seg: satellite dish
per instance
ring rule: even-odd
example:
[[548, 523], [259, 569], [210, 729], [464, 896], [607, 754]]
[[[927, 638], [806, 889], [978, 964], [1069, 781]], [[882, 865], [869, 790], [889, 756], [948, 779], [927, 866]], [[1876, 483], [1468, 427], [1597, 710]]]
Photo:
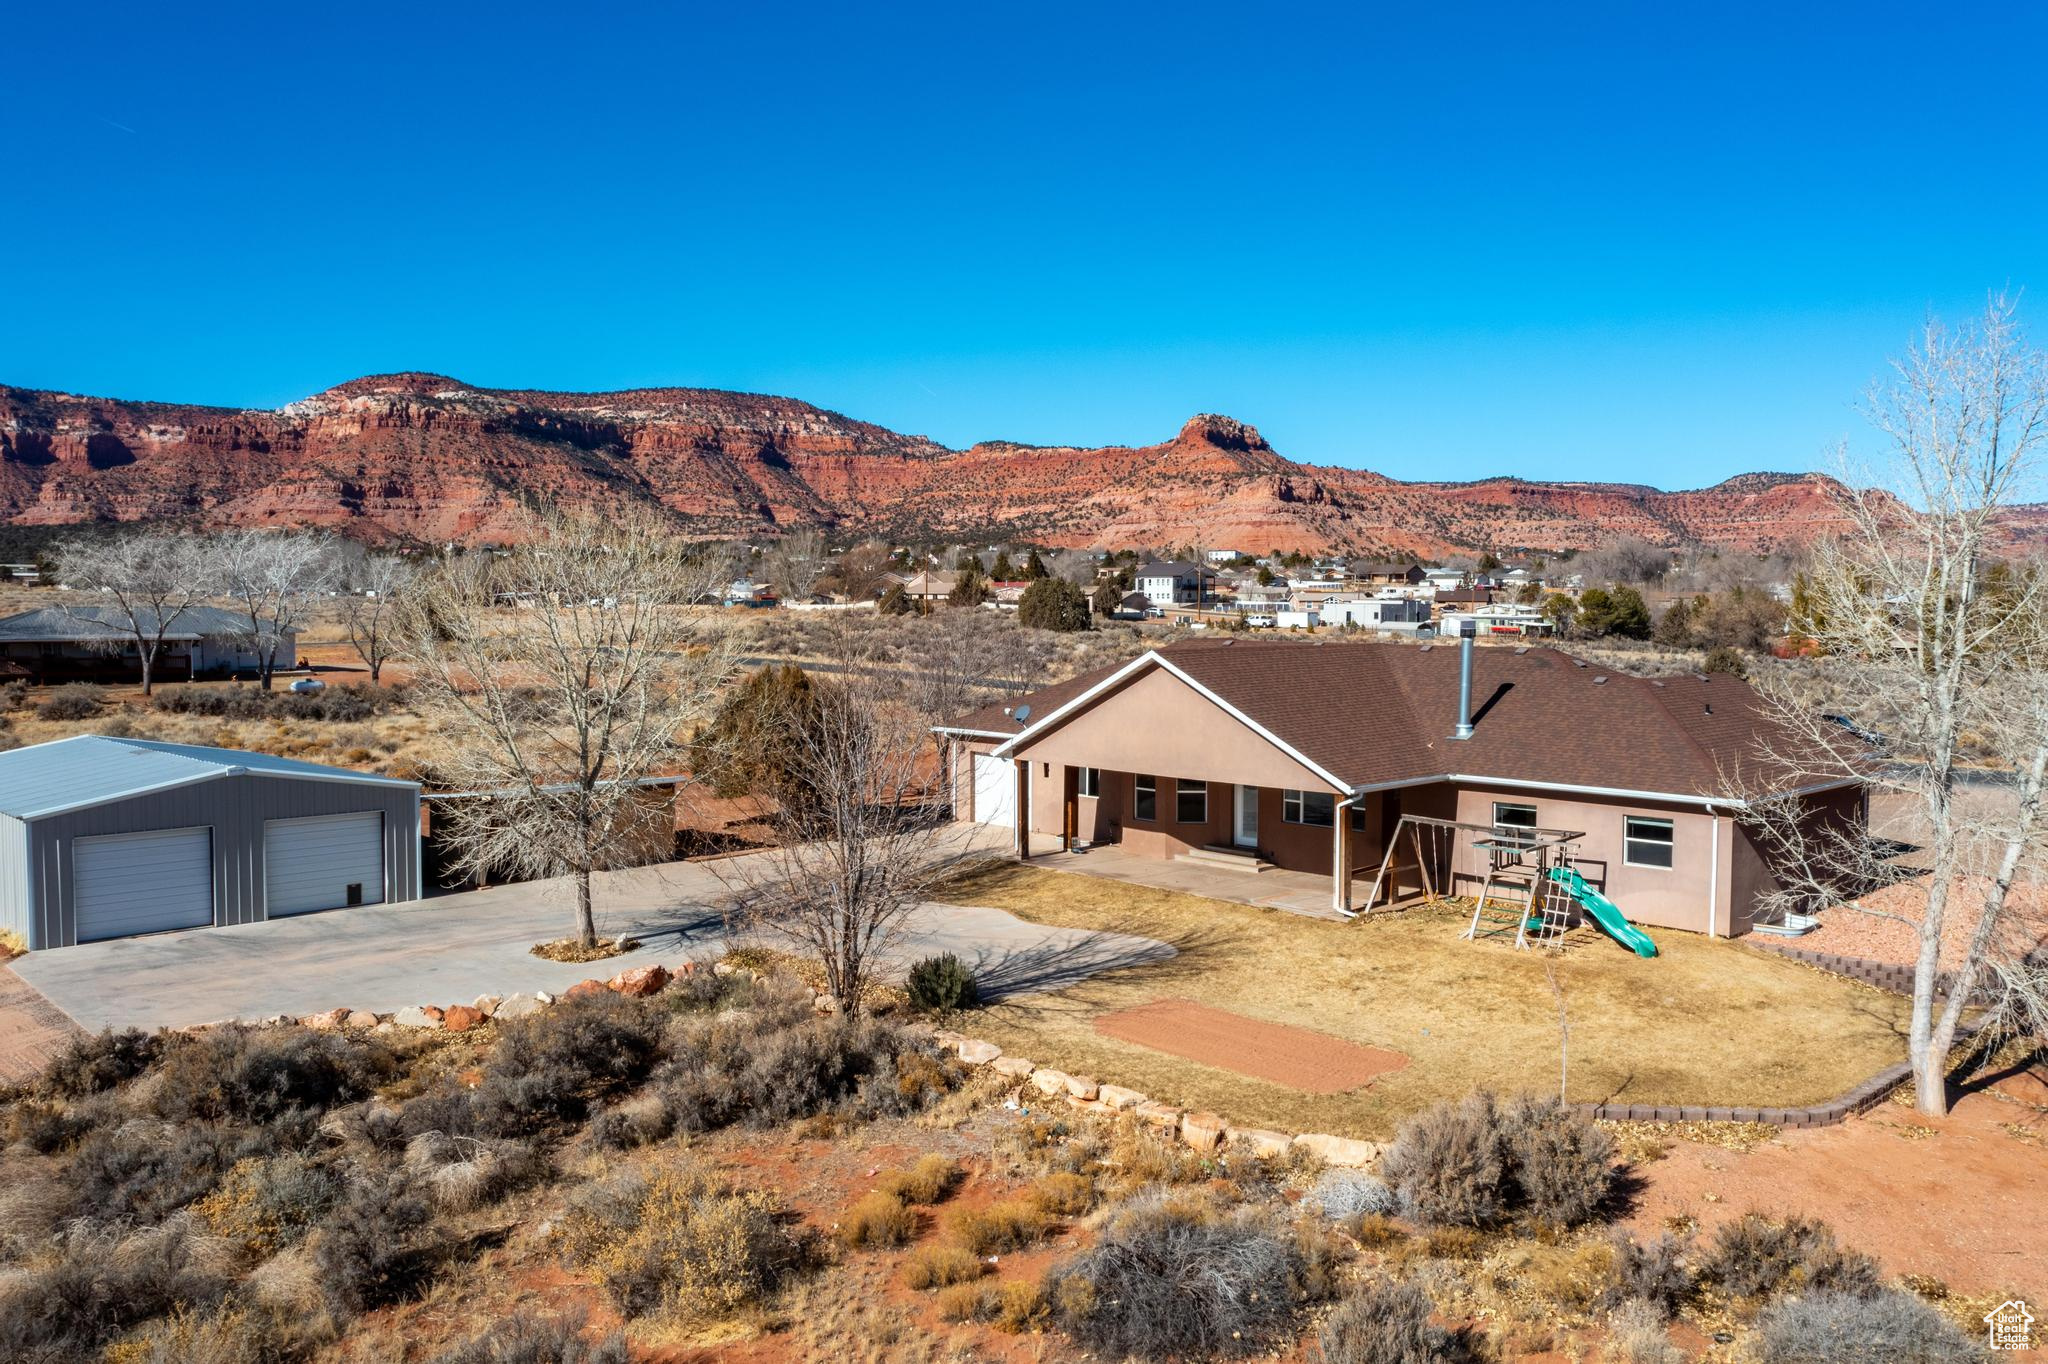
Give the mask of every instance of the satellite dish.
[[1028, 722], [1032, 708], [1027, 704], [1017, 706], [1013, 712], [1013, 716], [1019, 723]]

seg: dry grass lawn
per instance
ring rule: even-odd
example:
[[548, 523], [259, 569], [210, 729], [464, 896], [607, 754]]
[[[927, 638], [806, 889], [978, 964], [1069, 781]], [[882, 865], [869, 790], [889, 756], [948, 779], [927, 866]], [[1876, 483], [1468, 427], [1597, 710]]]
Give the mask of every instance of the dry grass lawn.
[[[1560, 1056], [1557, 1005], [1541, 953], [1459, 939], [1466, 917], [1449, 906], [1332, 922], [1077, 874], [993, 862], [967, 875], [939, 898], [1001, 908], [1038, 923], [1149, 935], [1181, 949], [1175, 961], [1111, 972], [1057, 993], [1006, 1000], [975, 1014], [966, 1029], [1018, 1055], [1252, 1125], [1383, 1138], [1408, 1114], [1436, 1100], [1480, 1089], [1555, 1092]], [[1668, 930], [1656, 934], [1662, 955], [1646, 962], [1589, 928], [1577, 930], [1554, 960], [1570, 1022], [1569, 1098], [1581, 1101], [1787, 1106], [1830, 1099], [1902, 1057], [1906, 1001], [1740, 945]], [[1164, 998], [1181, 998], [1406, 1054], [1412, 1064], [1350, 1093], [1319, 1097], [1105, 1036], [1092, 1025], [1097, 1016]]]

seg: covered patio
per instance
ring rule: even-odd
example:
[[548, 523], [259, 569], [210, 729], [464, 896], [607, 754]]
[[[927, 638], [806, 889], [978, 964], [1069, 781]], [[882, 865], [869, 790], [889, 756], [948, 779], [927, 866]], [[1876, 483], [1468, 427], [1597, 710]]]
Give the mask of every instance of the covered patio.
[[1312, 918], [1341, 922], [1346, 916], [1332, 904], [1331, 876], [1272, 867], [1260, 872], [1220, 870], [1212, 864], [1139, 855], [1112, 843], [1073, 848], [1058, 834], [1033, 833], [1029, 835], [1030, 864], [1041, 867], [1262, 908], [1278, 909]]

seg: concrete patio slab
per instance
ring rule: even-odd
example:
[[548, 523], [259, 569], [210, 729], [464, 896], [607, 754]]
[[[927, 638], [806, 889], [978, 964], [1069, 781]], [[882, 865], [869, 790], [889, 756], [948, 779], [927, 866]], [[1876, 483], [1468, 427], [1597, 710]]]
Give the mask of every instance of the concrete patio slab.
[[[465, 1003], [482, 994], [564, 990], [576, 982], [644, 964], [717, 960], [735, 943], [720, 908], [729, 891], [708, 863], [671, 863], [600, 875], [596, 891], [600, 934], [636, 936], [643, 945], [628, 955], [586, 965], [554, 963], [530, 955], [531, 945], [567, 935], [574, 915], [567, 882], [526, 883], [444, 895], [408, 904], [340, 910], [269, 922], [130, 938], [34, 953], [14, 963], [19, 977], [85, 1029], [190, 1025], [348, 1007], [385, 1012], [416, 1004]], [[995, 909], [928, 904], [913, 912], [894, 953], [897, 964], [949, 950], [976, 967], [986, 998], [1056, 989], [1101, 971], [1168, 959], [1175, 949], [1149, 938], [1044, 927]]]
[[[1331, 878], [1327, 876], [1276, 868], [1260, 872], [1238, 871], [1202, 863], [1138, 856], [1111, 844], [1097, 845], [1081, 851], [1062, 852], [1056, 835], [1031, 834], [1031, 865], [1259, 907], [1280, 909], [1314, 918], [1340, 920], [1344, 917], [1332, 908]], [[1362, 886], [1354, 879], [1355, 904], [1371, 886], [1369, 877]]]

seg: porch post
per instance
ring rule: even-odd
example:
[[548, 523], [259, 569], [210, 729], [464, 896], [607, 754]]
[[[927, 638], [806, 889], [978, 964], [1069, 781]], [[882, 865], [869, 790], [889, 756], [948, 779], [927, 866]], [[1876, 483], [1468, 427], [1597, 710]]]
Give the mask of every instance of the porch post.
[[1014, 759], [1015, 785], [1014, 813], [1015, 817], [1015, 844], [1016, 856], [1020, 861], [1027, 860], [1030, 855], [1029, 841], [1030, 803], [1029, 759]]
[[1349, 811], [1356, 797], [1348, 797], [1337, 802], [1333, 811], [1333, 889], [1332, 908], [1347, 915], [1351, 909], [1351, 895], [1348, 844]]

